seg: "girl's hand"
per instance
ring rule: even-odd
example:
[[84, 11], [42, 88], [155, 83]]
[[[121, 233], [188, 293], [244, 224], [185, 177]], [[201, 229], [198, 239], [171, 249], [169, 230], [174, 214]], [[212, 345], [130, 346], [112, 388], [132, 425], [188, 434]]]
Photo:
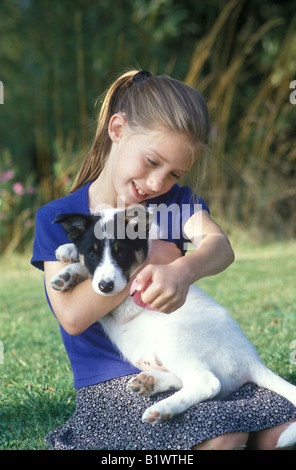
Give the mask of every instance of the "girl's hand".
[[137, 275], [136, 279], [140, 289], [142, 301], [146, 304], [149, 304], [152, 309], [155, 309], [163, 313], [171, 313], [183, 305], [186, 299], [190, 283], [180, 276], [180, 270], [172, 263], [165, 265], [148, 265]]

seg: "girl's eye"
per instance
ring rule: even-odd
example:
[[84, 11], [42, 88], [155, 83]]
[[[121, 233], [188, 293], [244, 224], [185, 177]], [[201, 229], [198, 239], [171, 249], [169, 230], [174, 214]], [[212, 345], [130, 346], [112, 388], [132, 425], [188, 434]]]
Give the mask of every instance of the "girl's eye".
[[[146, 160], [149, 165], [154, 167], [158, 166], [158, 162], [154, 160], [153, 161], [150, 157], [146, 157]], [[174, 179], [178, 180], [182, 177], [181, 176], [173, 172], [172, 171], [171, 175]]]
[[149, 165], [153, 166], [157, 166], [157, 162], [153, 160], [148, 157], [147, 156], [147, 161]]

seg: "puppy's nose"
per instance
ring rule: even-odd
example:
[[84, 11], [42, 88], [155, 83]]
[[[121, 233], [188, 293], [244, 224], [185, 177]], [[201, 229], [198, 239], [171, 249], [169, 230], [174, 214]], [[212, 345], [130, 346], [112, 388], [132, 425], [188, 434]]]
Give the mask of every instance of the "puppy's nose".
[[101, 280], [98, 285], [101, 292], [106, 293], [111, 293], [114, 288], [114, 283], [113, 281], [109, 281]]

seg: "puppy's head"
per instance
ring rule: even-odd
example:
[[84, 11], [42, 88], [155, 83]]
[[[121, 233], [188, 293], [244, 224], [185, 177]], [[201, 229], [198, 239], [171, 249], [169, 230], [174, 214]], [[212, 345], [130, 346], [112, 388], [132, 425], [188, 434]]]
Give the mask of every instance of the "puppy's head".
[[93, 289], [98, 293], [105, 295], [113, 295], [124, 289], [130, 278], [146, 260], [149, 248], [149, 239], [148, 234], [151, 224], [152, 216], [151, 211], [140, 206], [125, 210], [107, 209], [94, 216], [81, 214], [62, 214], [57, 216], [55, 223], [61, 223], [65, 230], [69, 239], [77, 246], [81, 262], [86, 268], [92, 278]]

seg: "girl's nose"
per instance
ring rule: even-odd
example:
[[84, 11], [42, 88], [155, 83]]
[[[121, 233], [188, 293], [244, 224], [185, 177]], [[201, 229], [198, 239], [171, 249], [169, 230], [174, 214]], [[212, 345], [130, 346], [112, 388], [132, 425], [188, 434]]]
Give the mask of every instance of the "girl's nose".
[[164, 178], [159, 175], [154, 174], [150, 174], [146, 182], [148, 188], [152, 190], [154, 192], [159, 192], [163, 188], [164, 182]]

